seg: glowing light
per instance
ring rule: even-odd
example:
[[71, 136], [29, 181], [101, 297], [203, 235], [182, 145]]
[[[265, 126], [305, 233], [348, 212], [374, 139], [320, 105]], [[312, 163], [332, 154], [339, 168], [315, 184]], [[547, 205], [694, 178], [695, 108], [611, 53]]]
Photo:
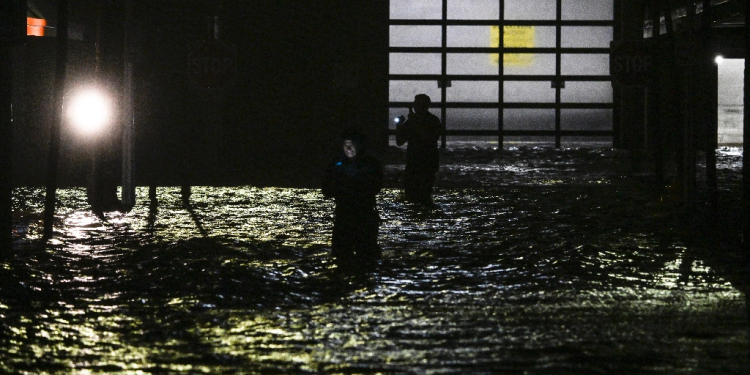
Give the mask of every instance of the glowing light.
[[394, 122], [397, 123], [401, 122], [400, 121], [400, 119], [401, 118], [398, 117], [394, 118]]
[[[536, 31], [534, 26], [503, 26], [503, 45], [507, 48], [531, 48], [535, 47]], [[507, 53], [503, 55], [503, 64], [507, 66], [528, 67], [534, 63], [534, 54], [528, 53], [517, 54]], [[495, 48], [500, 46], [500, 30], [499, 26], [490, 26], [490, 47]], [[491, 61], [495, 64], [499, 64], [499, 54], [490, 54]]]
[[72, 100], [67, 115], [76, 127], [86, 133], [95, 133], [101, 130], [110, 118], [111, 112], [109, 100], [102, 94], [96, 90], [90, 89], [77, 94]]
[[717, 65], [722, 63], [724, 59], [725, 58], [721, 55], [717, 55], [715, 58], [715, 62]]

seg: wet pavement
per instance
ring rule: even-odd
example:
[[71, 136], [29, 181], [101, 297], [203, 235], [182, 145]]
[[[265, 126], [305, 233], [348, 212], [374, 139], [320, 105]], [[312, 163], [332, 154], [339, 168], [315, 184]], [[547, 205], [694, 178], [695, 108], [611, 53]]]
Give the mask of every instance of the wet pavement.
[[15, 250], [0, 268], [0, 372], [24, 374], [242, 374], [247, 373], [552, 374], [745, 374], [750, 364], [746, 268], [736, 242], [736, 211], [742, 155], [736, 148], [720, 150], [721, 219], [707, 220], [700, 194], [690, 215], [682, 211], [673, 190], [657, 186], [650, 175], [631, 172], [623, 156], [612, 150], [593, 148], [553, 149], [541, 147], [509, 148], [500, 153], [488, 147], [463, 146], [445, 150], [433, 208], [420, 208], [402, 201], [398, 187], [402, 169], [397, 151], [386, 160], [386, 187], [377, 199], [383, 221], [379, 237], [384, 255], [376, 265], [338, 264], [330, 257], [331, 205], [316, 189], [257, 187], [193, 187], [190, 207], [183, 207], [178, 187], [158, 188], [158, 205], [149, 203], [146, 188], [138, 188], [138, 205], [129, 213], [107, 213], [103, 221], [89, 212], [84, 189], [61, 190], [54, 238], [46, 243], [40, 239], [44, 189], [18, 188], [14, 195]]

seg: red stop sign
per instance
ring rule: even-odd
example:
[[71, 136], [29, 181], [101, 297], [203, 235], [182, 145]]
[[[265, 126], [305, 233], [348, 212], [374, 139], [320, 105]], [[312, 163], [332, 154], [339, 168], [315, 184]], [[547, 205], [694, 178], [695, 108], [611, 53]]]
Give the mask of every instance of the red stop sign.
[[227, 45], [218, 41], [213, 40], [203, 42], [192, 52], [188, 56], [188, 62], [189, 74], [199, 86], [209, 89], [217, 89], [226, 86], [234, 77], [236, 73], [236, 53], [234, 49]]

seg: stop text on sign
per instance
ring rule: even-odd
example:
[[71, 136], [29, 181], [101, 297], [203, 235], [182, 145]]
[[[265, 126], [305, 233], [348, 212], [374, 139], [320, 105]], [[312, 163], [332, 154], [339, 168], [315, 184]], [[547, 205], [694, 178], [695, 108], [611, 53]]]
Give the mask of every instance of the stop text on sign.
[[615, 74], [626, 73], [626, 74], [639, 73], [648, 74], [651, 70], [653, 65], [651, 56], [613, 56], [612, 61], [612, 70], [611, 74]]
[[188, 55], [188, 64], [189, 74], [197, 84], [204, 88], [213, 89], [221, 88], [227, 85], [234, 77], [236, 73], [236, 53], [232, 47], [218, 41], [207, 41], [202, 43], [192, 52]]
[[612, 41], [610, 47], [610, 73], [613, 83], [628, 85], [642, 85], [647, 83], [652, 74], [654, 69], [654, 62], [649, 45], [642, 41]]

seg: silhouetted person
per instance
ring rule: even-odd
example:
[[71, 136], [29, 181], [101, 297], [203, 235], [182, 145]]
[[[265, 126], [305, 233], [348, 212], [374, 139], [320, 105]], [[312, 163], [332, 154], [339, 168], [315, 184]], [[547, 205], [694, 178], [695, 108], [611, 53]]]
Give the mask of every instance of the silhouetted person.
[[439, 157], [438, 142], [445, 129], [438, 117], [428, 111], [432, 100], [425, 94], [415, 95], [414, 106], [409, 108], [408, 118], [397, 125], [396, 140], [398, 147], [407, 142], [407, 157], [404, 175], [404, 191], [406, 199], [415, 203], [432, 204], [432, 190], [435, 180], [435, 175], [439, 168]]
[[380, 163], [374, 158], [365, 154], [362, 136], [355, 132], [347, 131], [342, 138], [341, 155], [326, 169], [322, 189], [323, 196], [335, 199], [334, 222], [332, 240], [332, 252], [335, 257], [345, 261], [357, 259], [372, 260], [380, 256], [380, 249], [377, 243], [378, 231], [380, 219], [376, 206], [376, 197], [382, 186], [383, 173]]

